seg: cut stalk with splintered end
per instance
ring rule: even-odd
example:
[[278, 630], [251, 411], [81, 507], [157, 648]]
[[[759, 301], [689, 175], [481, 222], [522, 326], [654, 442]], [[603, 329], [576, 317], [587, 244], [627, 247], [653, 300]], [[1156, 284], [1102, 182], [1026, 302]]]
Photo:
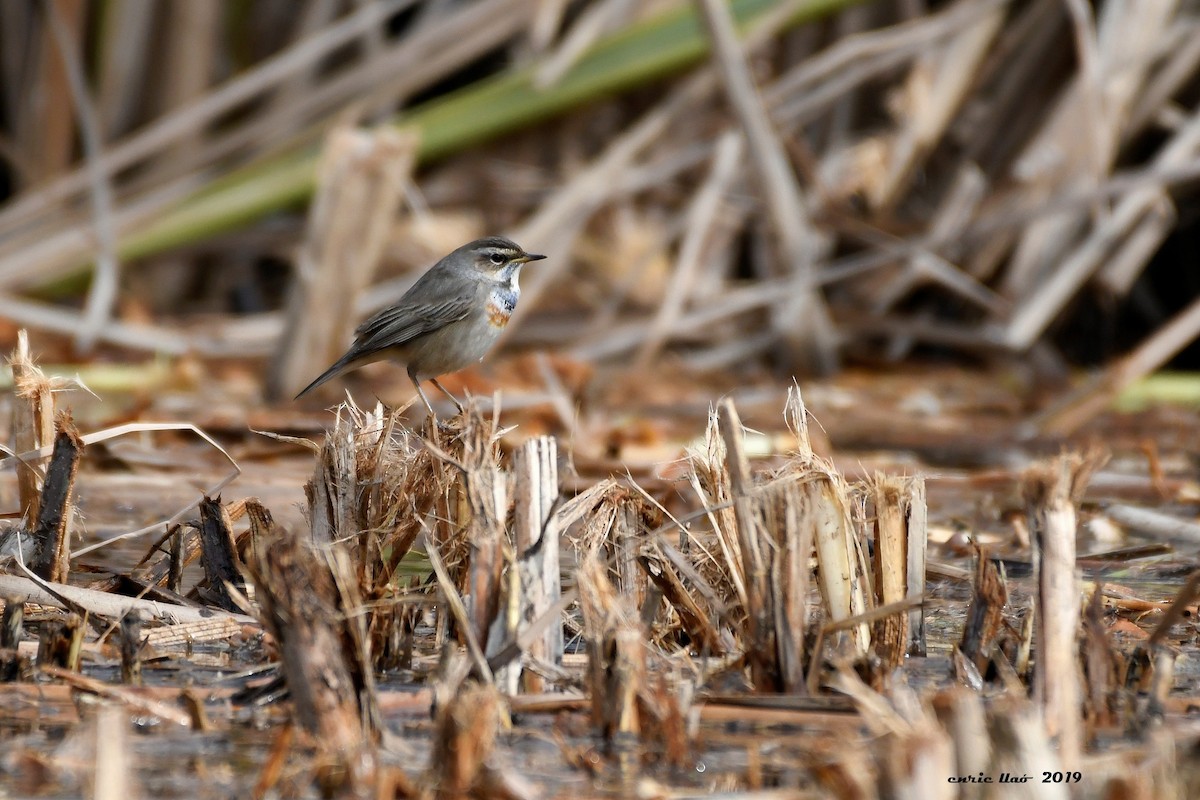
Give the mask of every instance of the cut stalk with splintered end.
[[[866, 561], [851, 519], [846, 484], [836, 472], [828, 470], [816, 473], [804, 485], [807, 504], [813, 519], [818, 568], [818, 581], [830, 620], [834, 622], [863, 614], [866, 610]], [[864, 622], [848, 630], [850, 655], [858, 657], [866, 654], [871, 640], [869, 628]]]
[[[1040, 776], [1046, 774], [1061, 774], [1067, 765], [1059, 749], [1053, 746], [1037, 710], [1026, 701], [1009, 697], [994, 705], [988, 718], [988, 729], [992, 752], [988, 767], [982, 771], [984, 775]], [[1049, 783], [1038, 786], [1038, 792], [1025, 795], [1049, 800], [1066, 800], [1071, 794], [1064, 783], [1056, 784]], [[983, 795], [987, 797], [1012, 796], [997, 793]]]
[[608, 579], [606, 567], [594, 553], [589, 553], [581, 563], [577, 578], [580, 594], [588, 656], [587, 682], [590, 696], [593, 726], [608, 740], [619, 734], [638, 734], [643, 731], [638, 696], [644, 689], [646, 671], [644, 638], [634, 612]]
[[34, 535], [36, 548], [31, 565], [35, 573], [50, 582], [66, 584], [69, 572], [69, 533], [74, 511], [72, 498], [77, 470], [84, 448], [84, 444], [68, 413], [64, 411], [56, 415], [54, 445], [46, 473]]
[[986, 672], [986, 667], [1003, 624], [1002, 612], [1008, 601], [1007, 587], [1001, 570], [985, 551], [977, 548], [973, 584], [973, 594], [968, 608], [967, 617], [959, 647], [963, 656], [981, 672]]
[[[797, 450], [793, 462], [803, 494], [801, 505], [808, 519], [805, 524], [811, 531], [816, 553], [818, 585], [831, 623], [861, 616], [867, 609], [868, 563], [852, 520], [848, 485], [832, 465], [813, 451], [809, 433], [809, 415], [798, 386], [789, 387], [784, 420], [797, 439]], [[900, 602], [908, 596], [918, 596], [924, 587], [924, 504], [923, 483], [914, 482], [911, 494], [906, 488], [902, 495], [901, 517], [896, 523], [923, 538], [918, 552], [902, 555], [899, 576], [908, 575], [907, 582], [889, 583], [889, 596], [897, 595], [893, 600], [880, 602]], [[870, 627], [863, 622], [837, 634], [840, 648], [849, 642], [847, 654], [857, 658], [865, 655], [871, 643]], [[915, 579], [909, 572], [914, 559], [920, 562], [919, 572]], [[818, 674], [812, 671], [808, 681], [814, 681]]]
[[[906, 574], [907, 596], [916, 596], [924, 593], [927, 556], [928, 532], [928, 514], [924, 476], [916, 476], [907, 480], [906, 535]], [[926, 656], [925, 607], [923, 603], [908, 612], [908, 637], [907, 650], [910, 655]]]
[[[877, 475], [873, 483], [876, 526], [875, 570], [876, 598], [881, 606], [904, 600], [908, 591], [907, 568], [908, 532], [906, 528], [905, 498], [906, 480], [894, 477]], [[876, 652], [890, 669], [902, 664], [908, 639], [908, 617], [906, 612], [887, 617], [875, 625], [875, 638]]]
[[346, 601], [353, 598], [342, 592], [352, 581], [346, 559], [330, 548], [319, 553], [294, 536], [280, 536], [266, 550], [254, 573], [261, 619], [276, 641], [286, 684], [292, 699], [295, 721], [314, 738], [325, 754], [344, 769], [345, 788], [361, 789], [374, 767], [373, 740], [378, 722], [372, 674], [363, 660], [363, 650], [355, 645], [358, 620], [344, 611], [359, 607]]
[[966, 775], [983, 774], [988, 767], [990, 758], [990, 742], [986, 728], [986, 718], [983, 700], [980, 693], [957, 687], [937, 693], [932, 700], [933, 710], [942, 726], [949, 734], [955, 750], [955, 774]]
[[[561, 589], [558, 530], [549, 524], [559, 497], [559, 482], [557, 466], [557, 444], [555, 438], [544, 436], [529, 440], [514, 455], [514, 537], [519, 580], [507, 604], [516, 608], [505, 636], [506, 641], [513, 641], [560, 599]], [[554, 665], [561, 664], [564, 645], [561, 624], [552, 624], [530, 644], [529, 657]], [[518, 680], [525, 691], [532, 693], [544, 691], [545, 683], [541, 675], [532, 671], [522, 672], [519, 662], [511, 668], [513, 691]], [[497, 681], [502, 684], [508, 677], [505, 668], [497, 671]]]
[[[20, 453], [39, 450], [53, 441], [55, 408], [52, 382], [33, 361], [30, 352], [27, 332], [23, 329], [18, 332], [18, 347], [9, 357], [16, 393], [12, 411], [12, 436], [14, 451]], [[38, 471], [21, 465], [16, 471], [19, 505], [22, 517], [29, 524], [39, 517], [42, 480]]]
[[[758, 691], [805, 692], [804, 666], [807, 662], [805, 630], [808, 616], [809, 563], [812, 552], [813, 510], [805, 501], [805, 483], [810, 478], [806, 459], [794, 459], [789, 466], [768, 480], [752, 472], [746, 451], [743, 429], [734, 402], [726, 398], [711, 417], [705, 450], [692, 453], [693, 485], [711, 510], [704, 512], [715, 530], [722, 575], [746, 612], [732, 626], [742, 648], [752, 683]], [[693, 565], [685, 565], [674, 550], [661, 545], [657, 554], [645, 553], [641, 563], [678, 612], [688, 630], [706, 647], [725, 649], [725, 633], [715, 626], [725, 621], [724, 604]], [[698, 590], [696, 599], [688, 598], [678, 583], [681, 578]], [[797, 421], [803, 414], [797, 393], [788, 404]]]
[[1080, 706], [1082, 694], [1077, 639], [1080, 623], [1080, 594], [1076, 578], [1076, 518], [1075, 503], [1091, 475], [1106, 459], [1096, 452], [1085, 456], [1070, 454], [1031, 467], [1024, 475], [1023, 489], [1034, 538], [1038, 586], [1037, 601], [1037, 635], [1036, 696], [1042, 704], [1047, 734], [1059, 740], [1063, 763], [1069, 767], [1078, 763], [1082, 744]]
[[474, 796], [485, 784], [490, 770], [487, 761], [491, 756], [505, 713], [499, 693], [493, 686], [471, 682], [456, 692], [450, 700], [439, 709], [437, 727], [428, 773], [429, 783], [436, 787], [435, 797], [445, 798]]

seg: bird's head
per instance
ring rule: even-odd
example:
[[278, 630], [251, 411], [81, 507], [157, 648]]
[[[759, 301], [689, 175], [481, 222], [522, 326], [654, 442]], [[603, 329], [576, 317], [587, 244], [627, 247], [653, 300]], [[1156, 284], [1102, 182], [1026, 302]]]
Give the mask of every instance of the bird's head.
[[544, 255], [528, 253], [512, 241], [501, 237], [488, 237], [471, 243], [465, 246], [470, 263], [479, 272], [502, 282], [509, 282], [520, 266], [528, 262], [543, 259]]

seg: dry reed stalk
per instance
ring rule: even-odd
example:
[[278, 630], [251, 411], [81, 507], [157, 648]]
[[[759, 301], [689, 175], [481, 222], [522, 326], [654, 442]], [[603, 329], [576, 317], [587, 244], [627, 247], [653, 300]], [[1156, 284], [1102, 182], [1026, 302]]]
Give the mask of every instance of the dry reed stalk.
[[[807, 472], [801, 484], [806, 508], [812, 525], [817, 558], [817, 575], [825, 610], [831, 621], [836, 622], [860, 616], [867, 611], [867, 588], [869, 579], [866, 558], [850, 517], [849, 492], [844, 480], [833, 468], [810, 452], [798, 456], [798, 468]], [[858, 624], [838, 634], [837, 649], [854, 657], [865, 655], [870, 645], [870, 632], [867, 624]]]
[[980, 673], [984, 673], [998, 643], [998, 637], [1003, 627], [1003, 610], [1008, 601], [1007, 585], [1002, 570], [982, 548], [975, 547], [975, 567], [972, 584], [973, 595], [967, 610], [967, 617], [959, 647], [962, 654]]
[[[1005, 698], [993, 705], [988, 720], [988, 731], [991, 744], [991, 757], [983, 775], [996, 776], [996, 782], [986, 785], [982, 795], [985, 800], [1004, 800], [1015, 797], [1027, 797], [1042, 800], [1068, 800], [1071, 794], [1067, 783], [1040, 783], [1042, 772], [1061, 773], [1070, 765], [1061, 757], [1060, 748], [1053, 747], [1042, 716], [1032, 704]], [[998, 783], [1000, 775], [1019, 776], [1032, 776], [1028, 783], [1009, 782]]]
[[142, 686], [141, 659], [140, 652], [144, 642], [142, 635], [142, 625], [143, 621], [140, 613], [136, 609], [132, 609], [120, 619], [118, 642], [121, 665], [121, 683]]
[[55, 583], [67, 583], [70, 567], [70, 527], [74, 512], [72, 497], [75, 479], [84, 445], [72, 422], [69, 412], [63, 411], [56, 414], [54, 443], [42, 490], [39, 513], [33, 532], [35, 551], [31, 560], [33, 571], [45, 580]]
[[[17, 348], [9, 357], [17, 400], [12, 407], [12, 431], [13, 447], [16, 453], [35, 451], [51, 444], [54, 439], [55, 404], [53, 395], [54, 385], [34, 363], [30, 355], [27, 332], [22, 328], [18, 333]], [[19, 503], [22, 518], [27, 526], [31, 526], [39, 517], [40, 511], [42, 480], [38, 472], [30, 466], [20, 465], [16, 471]]]
[[[958, 776], [973, 776], [986, 773], [991, 760], [989, 736], [986, 727], [986, 717], [983, 699], [978, 692], [956, 688], [938, 692], [931, 700], [931, 704], [940, 724], [949, 736], [954, 748], [954, 767], [950, 774]], [[985, 786], [981, 784], [966, 784], [959, 787], [961, 800], [978, 800], [983, 797]]]
[[76, 114], [79, 134], [88, 168], [90, 199], [95, 243], [92, 282], [88, 292], [82, 324], [76, 335], [76, 347], [85, 354], [93, 348], [99, 332], [110, 318], [116, 302], [120, 275], [120, 265], [116, 251], [117, 237], [114, 222], [114, 192], [111, 183], [104, 178], [99, 166], [103, 153], [103, 137], [100, 118], [92, 98], [79, 51], [79, 43], [74, 39], [68, 18], [60, 9], [61, 3], [47, 3], [47, 20], [66, 74], [70, 100]]
[[[1081, 33], [1078, 40], [1091, 55], [1046, 119], [1038, 134], [1027, 144], [1014, 169], [1026, 179], [1032, 192], [1049, 192], [1051, 180], [1069, 185], [1079, 181], [1094, 181], [1111, 168], [1127, 117], [1153, 63], [1152, 54], [1171, 18], [1178, 12], [1174, 0], [1152, 0], [1144, 8], [1106, 7], [1100, 21], [1100, 35]], [[1048, 322], [1043, 308], [1058, 308], [1065, 298], [1053, 291], [1047, 300], [1041, 300], [1048, 282], [1064, 274], [1063, 270], [1052, 270], [1084, 221], [1078, 214], [1059, 213], [1036, 222], [1023, 231], [1006, 278], [1005, 294], [1030, 300], [1022, 305], [1022, 320], [1040, 315]], [[1029, 335], [1014, 333], [1026, 327], [1014, 320], [1007, 337], [1010, 342], [1030, 342]]]
[[745, 147], [744, 138], [737, 133], [727, 132], [720, 137], [715, 145], [709, 175], [688, 206], [683, 236], [669, 286], [663, 291], [663, 301], [639, 348], [633, 364], [635, 369], [647, 367], [675, 326], [693, 292], [702, 263], [717, 234], [723, 211], [728, 211], [726, 195], [736, 184], [740, 163]]
[[703, 508], [708, 509], [707, 516], [714, 533], [722, 567], [717, 574], [743, 608], [748, 607], [748, 594], [744, 579], [743, 555], [737, 534], [737, 521], [730, 478], [726, 465], [726, 450], [717, 414], [710, 409], [704, 448], [689, 451], [689, 480]]
[[149, 587], [160, 587], [178, 595], [184, 568], [201, 556], [201, 539], [198, 528], [175, 523], [169, 526], [163, 535], [150, 544], [145, 553], [128, 575], [130, 579], [142, 582]]
[[243, 594], [246, 586], [241, 570], [229, 512], [219, 499], [205, 497], [200, 506], [200, 526], [201, 558], [207, 583], [206, 596], [220, 608], [233, 612], [242, 610], [233, 594]]
[[18, 651], [24, 630], [24, 599], [21, 595], [9, 594], [3, 598], [4, 608], [0, 623], [0, 683], [7, 683], [22, 679], [22, 675], [28, 670], [28, 664]]
[[[689, 646], [705, 654], [720, 655], [728, 649], [728, 630], [721, 625], [721, 617], [725, 610], [719, 598], [682, 554], [660, 542], [650, 542], [639, 551], [638, 563], [678, 617], [681, 630], [687, 635]], [[680, 573], [685, 570], [688, 583], [705, 587], [708, 591], [696, 590], [697, 599], [688, 589]]]
[[370, 675], [370, 664], [361, 663], [362, 653], [352, 645], [353, 636], [346, 626], [358, 609], [347, 608], [338, 584], [345, 584], [345, 564], [340, 565], [343, 578], [338, 580], [339, 565], [332, 551], [324, 557], [295, 537], [281, 534], [265, 550], [263, 559], [254, 571], [263, 622], [277, 643], [284, 676], [291, 696], [296, 722], [311, 735], [324, 753], [334, 759], [349, 787], [364, 787], [375, 768], [375, 756], [372, 744], [377, 718], [371, 711], [374, 701], [363, 678]]
[[[518, 624], [505, 637], [511, 641], [559, 600], [561, 593], [559, 542], [556, 527], [551, 525], [550, 519], [559, 503], [560, 490], [557, 467], [557, 441], [551, 437], [537, 437], [526, 442], [513, 456], [514, 491], [513, 535], [516, 554], [516, 572], [520, 575], [518, 596], [519, 602]], [[530, 645], [528, 653], [531, 658], [555, 665], [562, 664], [564, 643], [561, 621], [556, 621]], [[520, 675], [521, 688], [528, 693], [543, 692], [546, 684], [541, 676], [531, 670], [521, 673], [518, 666], [515, 671]]]
[[993, 6], [953, 38], [919, 55], [911, 66], [905, 91], [906, 105], [899, 128], [887, 137], [883, 156], [884, 166], [877, 180], [866, 188], [872, 206], [883, 214], [891, 214], [935, 148], [944, 139], [948, 127], [967, 99], [982, 61], [987, 54], [1005, 18], [1005, 9], [1001, 6]]
[[75, 672], [79, 671], [81, 649], [84, 632], [83, 621], [78, 614], [71, 612], [65, 618], [49, 620], [39, 631], [37, 662], [39, 669], [52, 665], [68, 671]]
[[[30, 161], [28, 168], [30, 181], [35, 184], [62, 172], [71, 163], [74, 146], [75, 108], [69, 103], [48, 102], [45, 98], [58, 98], [70, 96], [68, 68], [55, 39], [55, 32], [46, 19], [35, 16], [20, 43], [22, 50], [28, 49], [34, 63], [29, 97], [23, 105], [34, 112], [27, 115], [17, 115], [17, 130]], [[72, 48], [78, 49], [83, 38], [87, 8], [81, 0], [55, 0], [47, 11], [59, 16], [62, 36]]]
[[412, 171], [417, 144], [415, 138], [386, 128], [369, 133], [339, 126], [329, 134], [317, 176], [317, 192], [311, 208], [305, 241], [299, 252], [287, 307], [285, 329], [269, 380], [269, 388], [278, 397], [291, 396], [343, 352], [353, 326], [357, 323], [356, 302], [372, 279], [382, 256], [403, 196], [403, 185]]
[[[157, 584], [164, 585], [170, 592], [179, 593], [181, 589], [185, 559], [186, 540], [185, 528], [181, 525], [177, 524], [170, 527], [167, 534], [170, 544], [169, 552], [166, 558], [166, 568], [160, 581], [153, 581]], [[199, 549], [198, 536], [193, 536], [197, 553]]]
[[[644, 495], [627, 484], [606, 480], [585, 496], [581, 496], [587, 509], [582, 530], [572, 542], [579, 553], [603, 554], [605, 563], [609, 565], [609, 577], [620, 594], [627, 596], [635, 607], [640, 607], [646, 596], [647, 576], [638, 566], [638, 558], [646, 531], [657, 529], [662, 518], [659, 510], [649, 502]], [[565, 529], [565, 524], [561, 521], [556, 527], [560, 530]]]
[[742, 582], [746, 590], [746, 640], [743, 645], [750, 660], [751, 679], [760, 690], [766, 691], [773, 687], [777, 676], [773, 674], [771, 654], [775, 652], [774, 632], [768, 576], [766, 545], [757, 515], [753, 481], [744, 447], [741, 423], [732, 399], [726, 398], [718, 408], [720, 432], [725, 445], [726, 463], [736, 522], [735, 533], [742, 559]]
[[948, 800], [960, 797], [956, 787], [948, 782], [947, 777], [955, 774], [955, 747], [950, 735], [938, 721], [931, 710], [910, 691], [905, 690], [893, 700], [905, 713], [907, 725], [904, 731], [884, 737], [876, 757], [879, 762], [879, 774], [878, 785], [881, 796], [896, 798], [941, 798]]
[[1109, 638], [1103, 615], [1102, 587], [1097, 584], [1086, 607], [1083, 619], [1082, 664], [1083, 669], [1085, 741], [1093, 741], [1099, 729], [1111, 729], [1118, 721], [1118, 704], [1120, 700], [1120, 690], [1117, 677], [1120, 661]]
[[[906, 576], [907, 596], [911, 597], [923, 594], [925, 590], [928, 540], [928, 510], [924, 476], [914, 476], [908, 480], [904, 520], [906, 533]], [[925, 608], [923, 604], [909, 611], [907, 652], [911, 655], [926, 656]]]
[[611, 531], [611, 543], [616, 589], [623, 595], [629, 597], [634, 607], [641, 608], [646, 604], [648, 576], [639, 567], [637, 560], [640, 542], [649, 526], [645, 525], [647, 513], [652, 513], [648, 503], [638, 501], [638, 497], [634, 494], [616, 510]]
[[459, 535], [469, 547], [465, 583], [472, 630], [487, 655], [491, 655], [503, 646], [503, 623], [500, 617], [504, 607], [501, 577], [506, 566], [512, 568], [512, 556], [505, 530], [507, 511], [506, 478], [498, 463], [494, 426], [485, 423], [478, 410], [471, 408], [462, 417], [465, 426], [457, 441], [461, 448], [461, 460], [455, 465], [460, 471], [459, 509], [455, 519]]
[[[843, 623], [867, 612], [866, 588], [869, 572], [866, 558], [850, 516], [849, 488], [833, 466], [816, 455], [812, 448], [808, 425], [808, 412], [798, 387], [789, 387], [784, 419], [797, 441], [797, 452], [790, 467], [802, 490], [806, 519], [801, 525], [810, 530], [816, 552], [818, 581], [826, 612], [833, 623]], [[870, 630], [865, 623], [844, 627], [837, 625], [839, 649], [856, 657], [864, 656], [870, 645]], [[914, 536], [924, 537], [923, 512], [923, 483], [919, 491], [912, 494], [910, 529]], [[918, 554], [922, 563], [918, 585], [924, 590], [924, 546], [915, 554], [910, 551], [909, 556], [915, 559]], [[807, 678], [810, 691], [818, 675], [813, 670]], [[848, 634], [849, 642], [842, 641], [844, 629]], [[814, 660], [821, 654], [813, 653]]]
[[639, 735], [643, 733], [643, 721], [639, 712], [638, 694], [646, 689], [646, 642], [634, 610], [608, 579], [607, 570], [595, 553], [588, 553], [583, 556], [577, 575], [583, 614], [588, 657], [587, 678], [593, 726], [609, 741], [621, 734]]
[[810, 568], [809, 564], [813, 549], [813, 530], [801, 490], [794, 474], [783, 473], [762, 488], [759, 500], [763, 527], [767, 534], [768, 580], [775, 650], [770, 656], [779, 691], [797, 693], [805, 691], [805, 639], [809, 611], [808, 598]]
[[[910, 530], [909, 521], [913, 516], [913, 505], [924, 501], [923, 481], [889, 476], [877, 475], [870, 486], [873, 495], [875, 512], [875, 593], [879, 606], [903, 601], [911, 595], [913, 586], [917, 585], [916, 597], [923, 592], [923, 578], [916, 580], [910, 573], [911, 564], [919, 564], [923, 577], [924, 563], [924, 540], [927, 534], [923, 527]], [[874, 639], [876, 652], [882, 658], [886, 667], [900, 666], [914, 638], [910, 628], [910, 611], [887, 618], [876, 624]], [[920, 484], [922, 490], [917, 494], [913, 490], [914, 484]], [[922, 508], [915, 516], [923, 518], [925, 512]], [[909, 550], [916, 549], [921, 555], [913, 556]]]
[[1036, 697], [1043, 709], [1047, 735], [1058, 740], [1063, 764], [1070, 768], [1078, 763], [1082, 745], [1080, 723], [1081, 694], [1077, 639], [1080, 622], [1080, 595], [1076, 577], [1076, 516], [1075, 505], [1091, 476], [1107, 457], [1094, 450], [1086, 455], [1070, 454], [1029, 467], [1023, 478], [1023, 491], [1035, 544], [1035, 564], [1038, 586], [1036, 601], [1037, 633]]
[[173, 622], [191, 622], [210, 621], [223, 618], [240, 622], [253, 623], [255, 618], [239, 614], [231, 614], [211, 608], [202, 608], [122, 597], [77, 586], [39, 582], [24, 577], [0, 574], [0, 592], [18, 592], [27, 602], [58, 608], [66, 608], [105, 617], [118, 618], [134, 607], [157, 620], [166, 618]]
[[90, 796], [98, 800], [121, 800], [141, 794], [133, 778], [134, 759], [128, 741], [129, 715], [126, 709], [115, 704], [103, 704], [95, 716], [95, 739], [93, 777]]
[[506, 715], [500, 693], [492, 686], [469, 681], [457, 690], [448, 702], [438, 706], [436, 732], [426, 778], [434, 797], [448, 800], [472, 796], [493, 796], [487, 793], [477, 794], [485, 783], [489, 769], [487, 762], [492, 753], [501, 724]]
[[[196, 101], [204, 95], [214, 77], [214, 67], [221, 56], [219, 49], [223, 34], [224, 11], [218, 3], [169, 3], [169, 11], [164, 21], [165, 33], [162, 98], [163, 112], [170, 112]], [[207, 132], [204, 126], [196, 126], [190, 135], [183, 137], [168, 151], [159, 157], [164, 160], [186, 159], [203, 143]]]

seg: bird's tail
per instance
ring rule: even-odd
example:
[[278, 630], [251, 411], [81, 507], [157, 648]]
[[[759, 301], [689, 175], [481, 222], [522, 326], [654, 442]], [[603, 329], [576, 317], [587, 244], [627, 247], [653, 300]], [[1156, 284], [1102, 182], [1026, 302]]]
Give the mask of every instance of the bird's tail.
[[350, 367], [354, 359], [350, 357], [353, 353], [347, 353], [297, 394], [294, 399], [298, 399], [335, 377]]

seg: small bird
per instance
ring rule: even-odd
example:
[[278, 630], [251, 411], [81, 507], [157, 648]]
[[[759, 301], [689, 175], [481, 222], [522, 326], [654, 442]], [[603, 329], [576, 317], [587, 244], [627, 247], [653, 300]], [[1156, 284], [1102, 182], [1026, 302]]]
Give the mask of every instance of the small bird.
[[462, 411], [460, 402], [436, 380], [438, 376], [460, 370], [484, 357], [507, 324], [519, 298], [519, 270], [524, 264], [546, 256], [528, 253], [507, 238], [487, 237], [465, 244], [440, 260], [414, 283], [397, 304], [382, 310], [357, 327], [355, 342], [343, 356], [295, 397], [299, 398], [339, 374], [379, 360], [392, 359], [406, 363], [408, 375], [432, 417], [437, 415], [419, 382], [428, 379]]

